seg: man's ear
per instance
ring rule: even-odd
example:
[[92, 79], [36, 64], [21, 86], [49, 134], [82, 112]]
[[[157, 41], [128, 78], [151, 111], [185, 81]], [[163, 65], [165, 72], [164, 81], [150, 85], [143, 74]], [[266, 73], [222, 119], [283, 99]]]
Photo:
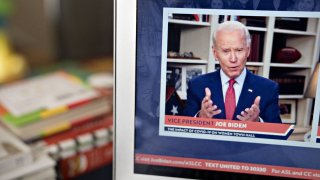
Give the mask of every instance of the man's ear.
[[213, 45], [212, 48], [211, 47], [213, 55], [216, 61], [217, 60], [218, 62], [217, 51], [214, 47]]
[[246, 48], [248, 48], [247, 54], [247, 58], [248, 58], [251, 52], [251, 47], [250, 46]]

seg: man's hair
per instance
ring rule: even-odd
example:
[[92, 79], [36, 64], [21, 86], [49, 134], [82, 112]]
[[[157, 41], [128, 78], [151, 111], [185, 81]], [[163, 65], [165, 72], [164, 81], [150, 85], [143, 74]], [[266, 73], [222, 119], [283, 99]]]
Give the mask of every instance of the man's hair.
[[218, 25], [217, 29], [214, 31], [212, 36], [213, 46], [214, 48], [216, 45], [216, 38], [217, 32], [222, 31], [233, 31], [238, 30], [243, 31], [243, 34], [244, 32], [247, 47], [250, 47], [251, 43], [251, 38], [248, 30], [245, 25], [237, 21], [226, 21]]

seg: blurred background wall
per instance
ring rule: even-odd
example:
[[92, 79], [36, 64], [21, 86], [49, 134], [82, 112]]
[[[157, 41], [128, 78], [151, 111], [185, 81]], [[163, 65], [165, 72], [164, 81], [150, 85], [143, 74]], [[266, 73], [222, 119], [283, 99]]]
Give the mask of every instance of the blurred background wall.
[[78, 60], [92, 58], [111, 57], [113, 50], [113, 0], [12, 0], [13, 7], [6, 26], [8, 36], [13, 47], [16, 52], [20, 53], [26, 57], [28, 63], [32, 65], [37, 64], [44, 64], [51, 62], [60, 61], [66, 59], [73, 59]]

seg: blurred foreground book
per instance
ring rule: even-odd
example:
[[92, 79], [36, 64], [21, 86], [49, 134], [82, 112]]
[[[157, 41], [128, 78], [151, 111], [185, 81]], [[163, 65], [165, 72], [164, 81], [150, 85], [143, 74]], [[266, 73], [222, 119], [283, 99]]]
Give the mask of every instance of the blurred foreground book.
[[4, 173], [0, 174], [0, 179], [3, 180], [10, 180], [14, 179], [25, 180], [55, 180], [57, 177], [55, 169], [55, 166], [56, 162], [47, 155], [43, 154], [40, 156], [35, 158], [33, 162], [25, 166], [12, 168], [11, 170]]
[[76, 127], [49, 137], [43, 139], [32, 144], [33, 147], [38, 147], [38, 149], [44, 149], [52, 158], [56, 160], [57, 164], [56, 170], [58, 179], [71, 179], [87, 173], [91, 172], [104, 166], [109, 166], [112, 164], [113, 150], [113, 119], [112, 114], [107, 114], [93, 119], [89, 122], [84, 123]]
[[0, 88], [0, 102], [1, 106], [0, 114], [1, 122], [25, 142], [33, 142], [58, 133], [68, 130], [77, 125], [94, 118], [112, 111], [112, 91], [98, 91], [90, 87], [75, 76], [63, 71], [59, 71], [5, 85]]
[[74, 155], [67, 158], [61, 159], [58, 164], [58, 168], [59, 178], [62, 179], [71, 179], [92, 171], [102, 167], [108, 164], [112, 164], [112, 160], [113, 154], [112, 152], [113, 146], [110, 142], [109, 144], [107, 144], [96, 147], [84, 152], [80, 152]]
[[0, 175], [0, 179], [3, 179], [2, 176], [5, 172], [28, 165], [33, 162], [33, 157], [31, 149], [25, 144], [15, 136], [8, 131], [4, 128], [0, 126]]

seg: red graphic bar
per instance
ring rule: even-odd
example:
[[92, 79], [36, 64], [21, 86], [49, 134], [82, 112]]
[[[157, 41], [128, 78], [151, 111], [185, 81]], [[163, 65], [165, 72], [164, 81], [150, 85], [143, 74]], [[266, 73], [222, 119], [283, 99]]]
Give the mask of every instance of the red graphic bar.
[[141, 154], [135, 154], [135, 162], [139, 164], [153, 165], [174, 167], [187, 168], [206, 170], [211, 170], [228, 172], [232, 172], [243, 173], [264, 175], [271, 176], [275, 176], [295, 178], [314, 179], [320, 179], [320, 170], [310, 169], [296, 168], [280, 166], [276, 166], [256, 164], [247, 163], [231, 162], [213, 160], [209, 160], [190, 158], [186, 158], [166, 156], [155, 155]]
[[293, 127], [292, 125], [286, 124], [267, 123], [255, 122], [249, 122], [230, 120], [217, 119], [205, 118], [198, 118], [182, 116], [174, 116], [166, 115], [165, 118], [165, 125], [180, 126], [192, 127], [211, 128], [215, 129], [232, 130], [245, 131], [274, 133], [285, 134], [289, 129]]

